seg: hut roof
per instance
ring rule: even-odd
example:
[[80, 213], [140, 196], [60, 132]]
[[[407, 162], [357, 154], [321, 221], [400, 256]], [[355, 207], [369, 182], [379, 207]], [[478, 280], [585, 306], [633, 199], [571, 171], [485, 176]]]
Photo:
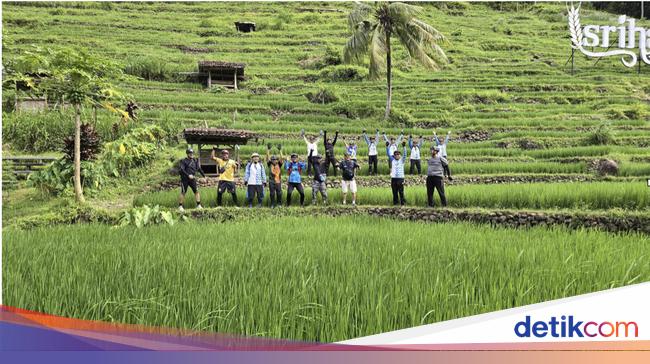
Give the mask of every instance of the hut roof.
[[230, 70], [235, 69], [242, 70], [246, 67], [244, 63], [231, 62], [219, 61], [199, 61], [198, 64], [199, 68], [199, 72], [215, 71], [224, 70]]
[[191, 144], [246, 144], [249, 139], [257, 138], [256, 134], [252, 132], [244, 130], [236, 130], [216, 128], [187, 128], [183, 130], [183, 135], [187, 142]]

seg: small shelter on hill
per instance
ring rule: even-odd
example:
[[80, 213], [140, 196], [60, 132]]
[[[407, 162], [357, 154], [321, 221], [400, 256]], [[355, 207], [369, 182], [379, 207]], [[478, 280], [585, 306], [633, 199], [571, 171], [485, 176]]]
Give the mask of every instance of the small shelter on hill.
[[[219, 153], [224, 149], [230, 151], [232, 158], [238, 158], [238, 146], [247, 144], [249, 139], [257, 139], [257, 135], [252, 132], [244, 130], [235, 130], [215, 128], [185, 128], [182, 135], [189, 145], [196, 145], [196, 154], [206, 175], [217, 175], [217, 167], [215, 162], [211, 158], [211, 152], [214, 147]], [[213, 147], [204, 149], [205, 145]]]
[[244, 80], [245, 63], [217, 61], [209, 61], [198, 61], [199, 79], [204, 79], [208, 88], [212, 87], [213, 84], [218, 84], [227, 87], [233, 87], [236, 91], [239, 82]]
[[237, 31], [247, 33], [252, 31], [256, 31], [256, 24], [253, 22], [234, 22], [235, 26], [237, 30]]

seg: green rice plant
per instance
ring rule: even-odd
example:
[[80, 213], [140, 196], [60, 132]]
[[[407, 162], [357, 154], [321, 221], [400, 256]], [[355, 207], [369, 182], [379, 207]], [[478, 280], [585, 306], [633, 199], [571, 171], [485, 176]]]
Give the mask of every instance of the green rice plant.
[[[446, 193], [449, 206], [461, 208], [474, 207], [485, 208], [530, 209], [565, 209], [605, 210], [616, 208], [631, 210], [646, 210], [650, 208], [650, 193], [642, 180], [634, 182], [600, 182], [578, 183], [537, 183], [446, 186]], [[133, 206], [156, 205], [172, 208], [177, 207], [178, 191], [159, 191], [140, 194], [134, 198]], [[392, 194], [390, 188], [359, 188], [357, 203], [364, 205], [392, 205]], [[419, 206], [423, 207], [427, 205], [426, 190], [424, 186], [408, 186], [404, 189], [408, 206]], [[203, 205], [209, 207], [216, 206], [216, 188], [202, 188], [201, 193]], [[340, 188], [328, 188], [329, 202], [338, 204], [343, 200]], [[306, 203], [311, 204], [311, 187], [305, 187]], [[243, 188], [238, 188], [238, 201], [245, 201], [245, 192]], [[194, 199], [189, 194], [185, 205], [191, 208], [195, 207]], [[224, 206], [232, 206], [230, 195], [224, 194]], [[298, 194], [294, 190], [292, 204], [297, 206]], [[265, 196], [265, 205], [268, 206], [268, 196]], [[283, 201], [286, 197], [286, 186], [284, 192]]]
[[232, 334], [325, 342], [337, 341], [613, 288], [650, 280], [650, 240], [647, 235], [605, 233], [587, 230], [569, 231], [559, 228], [506, 229], [462, 223], [429, 224], [359, 216], [336, 218], [322, 217], [280, 217], [150, 226], [139, 229], [133, 226], [118, 228], [93, 224], [3, 231], [3, 276], [5, 305], [73, 318], [190, 329]]

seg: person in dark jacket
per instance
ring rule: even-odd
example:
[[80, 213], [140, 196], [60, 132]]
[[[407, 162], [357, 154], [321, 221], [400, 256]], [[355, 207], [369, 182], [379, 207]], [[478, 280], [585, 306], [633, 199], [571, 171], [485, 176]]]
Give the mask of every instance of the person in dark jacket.
[[327, 190], [326, 181], [328, 169], [328, 165], [326, 161], [322, 161], [321, 156], [316, 156], [310, 155], [310, 158], [313, 158], [314, 175], [312, 185], [312, 203], [313, 205], [317, 204], [317, 196], [320, 192], [323, 204], [327, 205], [328, 201], [328, 197]]
[[349, 190], [352, 195], [352, 205], [356, 206], [357, 185], [355, 178], [355, 173], [359, 168], [359, 166], [349, 153], [345, 153], [344, 160], [339, 163], [339, 168], [341, 169], [342, 177], [341, 183], [343, 195], [343, 204], [345, 205], [347, 202], [347, 194]]
[[426, 182], [428, 206], [430, 207], [434, 207], [434, 197], [433, 199], [434, 190], [437, 190], [443, 207], [447, 207], [447, 202], [444, 187], [444, 179], [445, 169], [448, 168], [448, 162], [446, 158], [440, 155], [440, 147], [431, 147], [431, 156], [427, 161], [428, 165]]
[[338, 138], [339, 133], [338, 129], [335, 133], [335, 136], [333, 140], [327, 138], [327, 133], [328, 132], [324, 131], [324, 135], [325, 159], [325, 163], [326, 169], [329, 169], [329, 165], [331, 164], [334, 170], [334, 176], [338, 175], [336, 170], [337, 166], [337, 162], [335, 156], [334, 148]]
[[194, 152], [192, 148], [188, 148], [186, 151], [187, 157], [180, 161], [180, 171], [181, 189], [179, 199], [179, 210], [183, 213], [184, 207], [185, 195], [189, 187], [193, 191], [198, 209], [202, 209], [200, 193], [199, 193], [197, 184], [196, 175], [198, 172], [205, 178], [205, 174], [201, 167], [199, 159], [194, 158]]
[[266, 160], [270, 175], [269, 176], [269, 181], [270, 203], [272, 208], [280, 207], [282, 203], [282, 169], [284, 161], [284, 157], [282, 153], [282, 146], [278, 144], [278, 150], [280, 155], [279, 159], [276, 155], [270, 156], [271, 144], [268, 144], [267, 149]]

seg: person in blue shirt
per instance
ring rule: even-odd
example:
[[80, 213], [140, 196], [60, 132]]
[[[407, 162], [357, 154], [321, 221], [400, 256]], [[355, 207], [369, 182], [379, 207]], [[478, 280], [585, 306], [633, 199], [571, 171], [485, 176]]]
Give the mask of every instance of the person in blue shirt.
[[392, 158], [391, 158], [394, 154], [395, 151], [399, 149], [398, 146], [402, 142], [404, 134], [403, 129], [397, 139], [396, 138], [391, 136], [389, 140], [385, 132], [383, 133], [383, 137], [389, 150], [388, 154], [389, 158], [388, 159], [389, 169], [391, 169]]
[[[392, 156], [389, 155], [389, 159], [391, 163], [390, 178], [391, 176], [391, 186], [393, 197], [393, 205], [397, 205], [398, 203], [403, 206], [406, 202], [404, 194], [404, 159], [401, 152], [399, 150], [395, 150]], [[406, 142], [402, 142], [404, 157], [407, 153], [406, 148]], [[390, 145], [387, 145], [387, 155], [390, 151]]]
[[304, 202], [305, 196], [301, 178], [301, 172], [305, 169], [306, 165], [303, 161], [299, 161], [297, 153], [292, 153], [289, 161], [285, 161], [284, 167], [286, 171], [287, 169], [289, 175], [288, 182], [286, 205], [290, 206], [291, 202], [291, 198], [293, 190], [296, 189], [300, 195], [300, 202], [301, 206], [304, 206]]
[[345, 154], [346, 153], [350, 156], [352, 160], [356, 162], [357, 160], [357, 153], [358, 147], [355, 140], [351, 140], [350, 143], [345, 142], [346, 150]]

